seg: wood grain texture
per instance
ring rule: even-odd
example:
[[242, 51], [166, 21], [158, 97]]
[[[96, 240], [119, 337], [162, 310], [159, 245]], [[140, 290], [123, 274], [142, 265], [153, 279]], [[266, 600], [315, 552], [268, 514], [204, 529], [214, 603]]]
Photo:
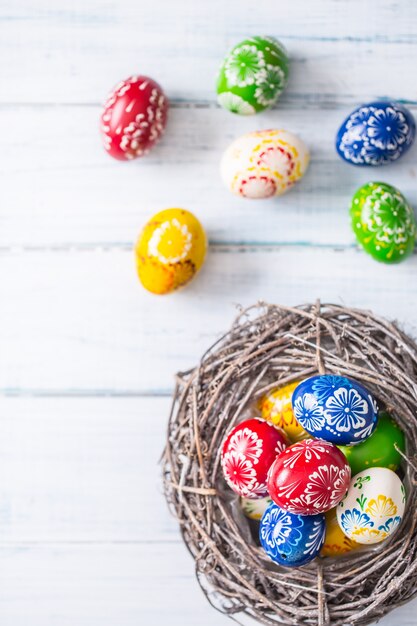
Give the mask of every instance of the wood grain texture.
[[200, 276], [184, 290], [167, 297], [153, 296], [138, 287], [132, 250], [36, 252], [2, 254], [0, 266], [0, 282], [8, 295], [0, 308], [0, 344], [8, 359], [1, 362], [0, 376], [2, 392], [15, 394], [30, 393], [134, 394], [169, 393], [173, 386], [175, 372], [194, 366], [203, 352], [229, 327], [236, 312], [234, 303], [248, 305], [259, 300], [294, 304], [316, 300], [342, 302], [353, 306], [368, 307], [391, 318], [399, 317], [409, 331], [415, 332], [417, 293], [413, 286], [417, 265], [417, 254], [399, 266], [387, 266], [377, 263], [361, 252], [351, 249], [342, 251], [327, 248], [298, 246], [232, 247], [212, 247]]
[[[198, 215], [205, 226], [213, 243], [290, 243], [352, 245], [354, 238], [350, 228], [348, 212], [353, 191], [376, 176], [400, 188], [412, 204], [417, 206], [416, 165], [416, 146], [397, 163], [376, 172], [347, 165], [335, 154], [334, 141], [337, 128], [350, 109], [323, 110], [298, 108], [268, 112], [254, 119], [235, 116], [217, 108], [172, 109], [167, 132], [163, 140], [147, 158], [128, 163], [114, 161], [103, 151], [98, 132], [99, 107], [35, 107], [28, 110], [19, 106], [0, 109], [0, 131], [8, 158], [4, 164], [3, 207], [1, 211], [0, 246], [4, 249], [13, 246], [32, 248], [69, 245], [117, 247], [131, 245], [146, 220], [156, 211], [171, 206], [187, 207]], [[307, 174], [294, 190], [281, 197], [256, 202], [232, 196], [220, 178], [219, 165], [221, 153], [233, 139], [256, 128], [268, 128], [274, 126], [286, 128], [300, 135], [311, 148], [312, 160]], [[24, 148], [29, 143], [34, 151]]]
[[1, 545], [62, 544], [122, 544], [127, 543], [164, 544], [178, 541], [177, 525], [169, 512], [162, 494], [159, 460], [163, 449], [171, 398], [39, 398], [35, 399], [4, 399], [0, 401], [2, 420], [2, 435], [0, 439], [0, 475], [4, 477], [0, 498]]
[[[30, 623], [45, 626], [113, 626], [117, 624], [145, 624], [151, 626], [158, 626], [165, 623], [175, 626], [193, 626], [197, 623], [206, 626], [226, 626], [231, 621], [217, 613], [208, 605], [195, 580], [193, 563], [184, 546], [178, 543], [171, 544], [154, 543], [150, 544], [98, 545], [64, 545], [12, 546], [0, 549], [2, 565], [0, 573], [0, 617], [4, 626], [27, 626], [30, 606]], [[402, 626], [411, 626], [412, 622], [406, 621]], [[411, 615], [403, 612], [407, 620]]]
[[[399, 320], [410, 333], [417, 334], [415, 278], [417, 255], [398, 267], [381, 267], [356, 249], [346, 213], [355, 188], [375, 177], [396, 185], [416, 207], [416, 147], [397, 164], [375, 171], [349, 167], [337, 158], [333, 145], [336, 128], [356, 104], [382, 96], [406, 101], [417, 113], [414, 67], [417, 50], [417, 4], [411, 1], [261, 0], [214, 0], [208, 3], [185, 0], [148, 2], [105, 0], [21, 0], [3, 0], [0, 9], [0, 116], [2, 195], [0, 206], [0, 545], [0, 624], [9, 626], [108, 626], [215, 625], [228, 623], [205, 602], [195, 580], [193, 566], [161, 494], [158, 459], [162, 449], [174, 372], [194, 365], [207, 346], [230, 326], [238, 303], [246, 305], [259, 299], [294, 304], [320, 298], [368, 308]], [[174, 205], [188, 207], [202, 219], [212, 244], [207, 264], [193, 285], [170, 298], [156, 298], [142, 291], [135, 276], [132, 245], [145, 220], [156, 210]], [[301, 135], [313, 152], [310, 170], [300, 185], [281, 199], [251, 203], [229, 195], [218, 175], [220, 153], [238, 134], [268, 127], [284, 127]], [[159, 79], [173, 104], [166, 137], [147, 159], [127, 164], [114, 162], [103, 151], [97, 130], [101, 104], [114, 82], [139, 71]], [[216, 107], [213, 86], [219, 63], [229, 47], [249, 34], [274, 34], [286, 44], [291, 57], [290, 85], [273, 111], [248, 119], [232, 116]], [[415, 601], [380, 622], [384, 626], [415, 626]]]
[[[14, 2], [10, 0], [2, 4], [1, 39], [6, 55], [0, 55], [0, 71], [7, 84], [1, 95], [2, 102], [99, 103], [110, 88], [123, 77], [138, 71], [152, 75], [164, 85], [169, 96], [177, 101], [213, 102], [213, 81], [220, 61], [232, 44], [252, 33], [276, 35], [288, 46], [292, 62], [292, 79], [282, 101], [304, 107], [306, 103], [333, 105], [338, 102], [353, 104], [357, 100], [389, 95], [416, 102], [413, 80], [404, 80], [404, 62], [415, 57], [417, 9], [411, 1], [401, 5], [387, 0], [382, 2], [354, 0], [310, 0], [307, 11], [305, 1], [282, 0], [274, 6], [267, 0], [260, 0], [255, 7], [247, 0], [242, 2], [215, 0], [208, 6], [188, 0], [174, 3], [169, 0], [159, 0], [157, 10], [144, 2], [108, 2], [75, 0], [60, 3], [60, 8], [51, 8], [50, 0]], [[16, 80], [15, 67], [20, 69], [26, 80]]]
[[[165, 430], [169, 399], [142, 398], [126, 399], [5, 399], [1, 401], [0, 474], [3, 478], [0, 500], [0, 560], [0, 622], [6, 626], [27, 626], [29, 610], [31, 624], [46, 626], [105, 626], [142, 624], [152, 626], [168, 623], [174, 626], [216, 626], [230, 623], [208, 605], [199, 589], [194, 573], [194, 565], [179, 537], [175, 522], [169, 515], [161, 494], [158, 459]], [[380, 622], [381, 626], [415, 626], [415, 602], [403, 607]]]

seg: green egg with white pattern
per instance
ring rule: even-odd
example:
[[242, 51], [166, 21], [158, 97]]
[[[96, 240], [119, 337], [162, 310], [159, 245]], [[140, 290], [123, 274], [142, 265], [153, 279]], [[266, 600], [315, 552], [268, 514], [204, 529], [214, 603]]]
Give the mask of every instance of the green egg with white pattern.
[[262, 36], [256, 36], [239, 42], [227, 55], [221, 66], [217, 83], [217, 98], [220, 105], [231, 112], [242, 115], [251, 115], [268, 109], [275, 103], [287, 84], [289, 73], [289, 59], [285, 48], [279, 41], [272, 37]]
[[416, 236], [416, 222], [413, 210], [402, 193], [396, 188], [386, 183], [378, 182], [372, 182], [364, 185], [357, 190], [352, 199], [350, 213], [354, 233], [358, 242], [374, 259], [389, 264], [400, 262], [412, 254], [414, 248]]
[[352, 476], [371, 467], [384, 467], [396, 471], [400, 465], [406, 448], [404, 432], [400, 428], [387, 412], [383, 411], [379, 415], [376, 427], [372, 435], [360, 443], [353, 446], [338, 446], [346, 457], [351, 468]]

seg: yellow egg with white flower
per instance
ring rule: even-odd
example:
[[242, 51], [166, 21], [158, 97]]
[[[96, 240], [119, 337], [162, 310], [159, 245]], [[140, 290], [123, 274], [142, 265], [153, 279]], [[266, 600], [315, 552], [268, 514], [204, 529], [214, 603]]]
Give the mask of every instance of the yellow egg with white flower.
[[261, 413], [262, 418], [270, 422], [275, 426], [284, 430], [287, 435], [292, 442], [296, 442], [310, 437], [297, 420], [294, 415], [292, 407], [292, 395], [299, 382], [294, 382], [281, 387], [275, 388], [263, 396], [258, 402], [258, 408]]
[[326, 523], [326, 529], [325, 540], [320, 552], [320, 556], [340, 556], [356, 549], [360, 548], [360, 544], [345, 535], [338, 523], [336, 516], [336, 509], [334, 508], [325, 513]]
[[195, 275], [204, 263], [207, 249], [207, 239], [202, 225], [192, 213], [186, 210], [178, 208], [170, 208], [162, 211], [153, 216], [146, 224], [135, 247], [136, 265], [139, 278], [143, 286], [149, 291], [155, 294], [165, 294], [170, 293], [188, 283]]

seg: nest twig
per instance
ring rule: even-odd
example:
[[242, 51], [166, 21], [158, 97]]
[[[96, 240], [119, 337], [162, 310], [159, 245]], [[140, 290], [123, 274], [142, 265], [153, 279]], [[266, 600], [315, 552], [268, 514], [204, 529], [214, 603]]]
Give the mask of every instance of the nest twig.
[[[395, 325], [366, 311], [316, 303], [296, 308], [259, 304], [242, 311], [230, 330], [203, 357], [197, 368], [178, 376], [163, 460], [165, 494], [171, 508], [178, 520], [184, 540], [195, 561], [198, 581], [212, 604], [222, 612], [238, 619], [238, 613], [246, 613], [264, 624], [335, 626], [370, 624], [417, 594], [416, 469], [417, 459], [417, 345]], [[407, 446], [403, 471], [408, 494], [407, 509], [399, 531], [391, 538], [373, 547], [337, 558], [320, 558], [301, 568], [284, 568], [274, 565], [262, 551], [250, 523], [242, 514], [233, 495], [223, 482], [220, 465], [220, 447], [226, 433], [249, 412], [254, 400], [272, 388], [311, 376], [319, 372], [347, 375], [363, 383], [398, 421], [406, 434]]]

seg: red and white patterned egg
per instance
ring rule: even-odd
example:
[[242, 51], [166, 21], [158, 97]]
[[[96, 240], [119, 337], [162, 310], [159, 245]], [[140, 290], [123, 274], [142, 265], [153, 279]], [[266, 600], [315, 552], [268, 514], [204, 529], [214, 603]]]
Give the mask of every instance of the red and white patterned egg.
[[273, 501], [282, 508], [293, 513], [301, 515], [312, 515], [325, 512], [336, 506], [343, 498], [348, 490], [351, 474], [350, 467], [344, 454], [333, 444], [322, 440], [304, 440], [289, 447], [277, 457], [270, 469], [267, 482], [268, 490]]
[[268, 471], [276, 456], [286, 448], [288, 442], [283, 432], [264, 420], [254, 418], [242, 422], [232, 429], [223, 443], [221, 459], [222, 467], [225, 480], [233, 491], [242, 497], [249, 498], [262, 498], [268, 494], [266, 483]]
[[131, 160], [142, 156], [147, 153], [160, 138], [164, 132], [167, 119], [168, 101], [161, 88], [155, 81], [145, 76], [132, 76], [116, 85], [106, 101], [101, 117], [101, 130], [105, 149], [113, 157], [119, 160]]

